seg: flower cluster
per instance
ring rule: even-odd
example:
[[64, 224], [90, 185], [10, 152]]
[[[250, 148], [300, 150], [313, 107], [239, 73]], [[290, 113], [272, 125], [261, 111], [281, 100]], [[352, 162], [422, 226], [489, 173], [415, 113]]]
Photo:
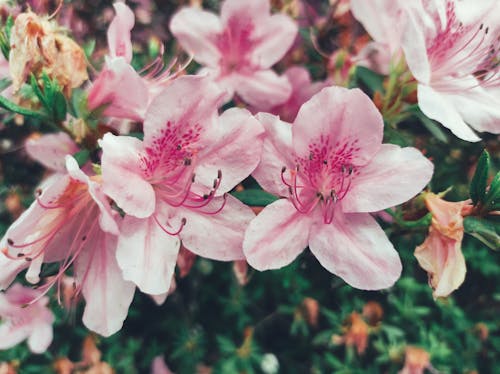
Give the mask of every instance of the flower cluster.
[[[67, 274], [73, 275], [72, 297], [85, 299], [84, 326], [106, 337], [120, 331], [137, 288], [162, 303], [175, 286], [175, 266], [186, 276], [196, 256], [222, 261], [233, 261], [242, 283], [246, 283], [246, 264], [260, 271], [285, 267], [308, 248], [323, 267], [353, 287], [369, 291], [391, 287], [402, 274], [401, 258], [377, 220], [378, 212], [403, 204], [419, 194], [431, 180], [434, 166], [417, 148], [384, 143], [384, 117], [397, 118], [416, 92], [420, 110], [464, 140], [479, 141], [474, 131], [500, 133], [500, 102], [498, 98], [498, 22], [490, 27], [482, 20], [499, 8], [494, 2], [470, 16], [466, 3], [452, 0], [418, 1], [351, 1], [352, 12], [375, 40], [350, 57], [352, 64], [366, 65], [378, 71], [407, 77], [399, 91], [392, 90], [379, 104], [359, 88], [336, 87], [330, 77], [313, 83], [309, 72], [304, 66], [290, 66], [280, 74], [273, 68], [298, 41], [298, 23], [285, 13], [272, 13], [269, 0], [224, 0], [219, 15], [194, 7], [182, 7], [170, 20], [169, 29], [187, 55], [201, 66], [193, 75], [186, 72], [189, 64], [166, 63], [163, 46], [154, 61], [137, 71], [132, 40], [135, 15], [123, 1], [114, 3], [115, 14], [107, 31], [108, 48], [102, 66], [88, 77], [84, 51], [49, 19], [30, 12], [20, 14], [14, 19], [7, 47], [15, 104], [4, 97], [2, 106], [49, 123], [52, 133], [29, 137], [25, 146], [27, 153], [50, 172], [35, 191], [34, 201], [8, 229], [0, 242], [0, 290], [8, 290], [1, 294], [0, 316], [8, 321], [0, 326], [3, 348], [27, 337], [33, 352], [43, 351], [49, 343], [51, 316], [46, 309], [46, 293], [54, 287], [61, 293]], [[462, 282], [466, 266], [459, 248], [463, 233], [460, 213], [466, 203], [454, 203], [453, 213], [431, 194], [425, 200], [433, 216], [430, 236], [415, 252], [420, 263], [430, 274], [435, 296], [446, 296]], [[257, 213], [236, 192], [250, 185], [273, 201]], [[16, 298], [23, 288], [13, 280], [24, 270], [26, 281], [37, 286], [37, 292]], [[20, 96], [24, 87], [30, 88], [35, 101]], [[56, 264], [56, 271], [46, 276], [47, 264]], [[30, 305], [25, 310], [14, 306], [23, 304]]]

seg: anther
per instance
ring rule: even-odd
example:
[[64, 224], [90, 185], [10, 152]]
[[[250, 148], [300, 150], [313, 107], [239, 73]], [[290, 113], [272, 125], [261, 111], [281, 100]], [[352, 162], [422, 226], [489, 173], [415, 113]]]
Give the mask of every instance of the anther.
[[286, 166], [283, 166], [281, 170], [281, 173], [285, 173], [286, 169]]
[[14, 246], [14, 243], [12, 239], [8, 238], [7, 241], [8, 244], [12, 246], [13, 244]]
[[87, 237], [85, 234], [82, 238], [82, 241], [84, 241], [88, 238]]
[[36, 189], [35, 193], [38, 197], [39, 196], [42, 194], [42, 190], [43, 189], [40, 188]]
[[182, 147], [179, 143], [176, 148], [177, 150], [181, 150], [182, 148]]
[[23, 257], [24, 257], [24, 254], [22, 253], [18, 253], [17, 256], [18, 258]]
[[187, 221], [187, 220], [184, 216], [181, 221], [181, 225], [184, 226], [186, 225]]
[[219, 169], [217, 173], [217, 178], [220, 179], [222, 178], [222, 171]]
[[32, 258], [30, 257], [25, 257], [25, 259], [27, 262], [31, 262], [32, 260]]
[[192, 162], [193, 161], [189, 158], [185, 158], [184, 161], [184, 166], [190, 166]]
[[196, 182], [195, 181], [195, 174], [193, 174], [191, 180], [192, 183]]

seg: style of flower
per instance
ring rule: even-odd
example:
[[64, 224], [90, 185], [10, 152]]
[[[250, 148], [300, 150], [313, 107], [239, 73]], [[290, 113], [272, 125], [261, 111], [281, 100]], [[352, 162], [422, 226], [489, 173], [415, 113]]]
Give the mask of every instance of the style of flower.
[[291, 263], [307, 246], [326, 269], [342, 278], [353, 287], [364, 289], [379, 289], [391, 286], [401, 274], [401, 263], [397, 253], [383, 231], [368, 212], [374, 212], [403, 203], [419, 192], [431, 178], [433, 165], [414, 148], [402, 148], [389, 144], [382, 144], [383, 128], [382, 117], [368, 97], [358, 89], [349, 90], [341, 87], [324, 88], [302, 106], [292, 126], [268, 114], [259, 114], [258, 118], [266, 129], [262, 160], [253, 175], [262, 187], [273, 194], [286, 197], [267, 206], [250, 224], [245, 234], [244, 252], [250, 265], [259, 270], [276, 269]]
[[226, 193], [252, 172], [260, 161], [263, 128], [247, 110], [236, 108], [227, 110], [219, 117], [217, 109], [221, 99], [221, 92], [209, 78], [200, 76], [184, 76], [176, 79], [157, 96], [148, 108], [144, 124], [144, 141], [131, 137], [106, 134], [100, 143], [103, 149], [102, 162], [103, 191], [126, 213], [122, 225], [118, 244], [117, 259], [125, 278], [137, 284], [143, 292], [155, 295], [167, 292], [172, 278], [181, 241], [183, 246], [195, 254], [213, 259], [224, 260], [243, 259], [242, 244], [245, 228], [254, 215], [251, 209]]
[[193, 55], [195, 60], [202, 64], [217, 83], [227, 91], [226, 101], [230, 100], [236, 92], [249, 105], [261, 108], [269, 108], [285, 102], [291, 93], [291, 88], [286, 77], [280, 77], [270, 68], [283, 57], [294, 41], [297, 33], [297, 25], [285, 14], [270, 14], [269, 0], [242, 1], [238, 0], [227, 0], [222, 4], [220, 17], [212, 13], [195, 8], [184, 8], [174, 15], [170, 23], [170, 29], [183, 48]]
[[465, 260], [461, 250], [461, 245], [464, 233], [463, 222], [463, 214], [469, 205], [469, 201], [450, 202], [443, 200], [439, 196], [428, 192], [425, 196], [425, 202], [427, 207], [432, 214], [432, 222], [429, 230], [429, 234], [425, 241], [419, 246], [415, 250], [414, 254], [418, 261], [420, 266], [429, 273], [429, 283], [433, 290], [433, 294], [434, 298], [447, 296], [461, 285], [465, 279], [466, 269]]
[[[7, 349], [13, 347], [26, 339], [30, 350], [34, 353], [41, 353], [45, 352], [51, 343], [53, 338], [52, 324], [54, 321], [54, 316], [47, 306], [49, 301], [48, 297], [42, 296], [41, 292], [30, 288], [24, 287], [17, 283], [4, 292], [0, 292], [0, 349]], [[30, 303], [33, 299], [38, 299], [35, 303]]]
[[175, 75], [170, 72], [173, 65], [165, 68], [161, 55], [150, 64], [141, 70], [140, 74], [130, 65], [132, 58], [131, 30], [134, 26], [135, 18], [131, 9], [121, 1], [113, 4], [116, 14], [109, 27], [107, 35], [109, 54], [105, 59], [105, 65], [102, 71], [98, 75], [89, 91], [88, 100], [89, 109], [94, 110], [105, 105], [104, 115], [111, 117], [134, 120], [142, 122], [148, 105], [154, 97]]
[[83, 314], [83, 322], [88, 328], [108, 337], [120, 329], [127, 314], [135, 289], [134, 284], [123, 279], [115, 257], [118, 230], [118, 224], [106, 196], [102, 193], [99, 178], [95, 176], [90, 178], [80, 170], [77, 163], [71, 156], [66, 156], [67, 174], [55, 174], [47, 179], [40, 187], [37, 192], [36, 200], [9, 228], [0, 243], [3, 254], [0, 254], [0, 265], [2, 272], [0, 279], [0, 289], [6, 289], [20, 271], [27, 268], [26, 279], [31, 283], [35, 284], [39, 282], [42, 263], [60, 263], [59, 272], [47, 283], [40, 286], [39, 290], [47, 291], [52, 285], [58, 284], [60, 290], [64, 273], [73, 265], [75, 280], [75, 295], [83, 294], [87, 304]]
[[498, 62], [500, 47], [498, 24], [490, 24], [486, 17], [487, 12], [498, 12], [500, 7], [494, 8], [495, 2], [489, 1], [482, 2], [481, 6], [452, 0], [442, 0], [433, 2], [420, 2], [407, 7], [408, 20], [402, 33], [402, 45], [409, 68], [418, 82], [418, 102], [423, 113], [450, 129], [457, 137], [469, 141], [481, 140], [470, 127], [480, 132], [500, 133], [500, 99], [488, 90], [493, 87], [498, 87], [500, 83], [499, 67]]

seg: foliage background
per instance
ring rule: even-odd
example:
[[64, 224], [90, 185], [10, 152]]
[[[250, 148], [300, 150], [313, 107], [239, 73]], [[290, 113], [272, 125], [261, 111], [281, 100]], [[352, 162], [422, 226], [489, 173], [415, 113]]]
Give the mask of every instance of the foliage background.
[[[148, 372], [154, 356], [163, 355], [169, 367], [176, 373], [191, 373], [211, 369], [216, 373], [263, 373], [262, 362], [265, 353], [273, 353], [278, 360], [280, 373], [395, 373], [403, 367], [406, 346], [418, 346], [429, 352], [433, 369], [445, 373], [500, 373], [500, 254], [489, 249], [476, 239], [466, 235], [462, 246], [468, 269], [465, 283], [450, 297], [443, 300], [433, 300], [425, 272], [418, 267], [413, 251], [425, 238], [427, 227], [407, 227], [396, 222], [390, 224], [381, 222], [403, 259], [403, 275], [393, 288], [379, 292], [367, 292], [354, 289], [322, 268], [307, 250], [291, 265], [278, 271], [260, 273], [250, 270], [247, 285], [241, 286], [237, 281], [230, 263], [220, 263], [199, 258], [187, 277], [177, 279], [177, 289], [160, 308], [147, 296], [137, 292], [123, 329], [109, 339], [95, 337], [103, 359], [118, 373], [135, 373]], [[498, 165], [499, 145], [497, 137], [487, 135], [482, 143], [474, 144], [458, 141], [446, 131], [430, 123], [425, 126], [414, 116], [396, 125], [387, 123], [386, 142], [419, 147], [434, 162], [436, 169], [430, 188], [436, 193], [453, 186], [447, 200], [463, 200], [468, 198], [469, 182], [481, 151], [486, 147], [493, 157], [493, 165]], [[25, 120], [21, 125], [18, 118], [4, 113], [0, 131], [0, 235], [13, 220], [6, 203], [12, 195], [19, 196], [25, 208], [33, 201], [33, 189], [45, 174], [41, 166], [29, 159], [23, 150], [23, 142], [32, 132], [45, 130], [34, 120]], [[56, 360], [66, 356], [73, 361], [80, 361], [83, 339], [90, 334], [81, 324], [82, 305], [70, 312], [61, 308], [53, 298], [52, 307], [57, 316], [54, 342], [44, 355], [31, 355], [24, 343], [12, 349], [0, 352], [0, 361], [12, 362], [21, 373], [54, 372]], [[129, 2], [136, 9], [153, 9], [143, 22], [139, 19], [133, 33], [136, 66], [142, 66], [157, 50], [157, 39], [166, 42], [167, 56], [179, 54], [178, 48], [168, 33], [168, 19], [178, 7], [189, 2], [159, 1]], [[84, 32], [75, 33], [75, 38], [87, 46], [95, 37], [96, 45], [92, 61], [99, 65], [105, 45], [105, 31], [112, 13], [109, 1], [90, 0], [67, 2], [63, 6], [73, 7], [77, 18], [85, 25]], [[311, 44], [309, 30], [303, 29], [303, 42], [278, 68], [297, 62], [305, 65], [316, 79], [325, 79], [327, 61]], [[334, 52], [343, 27], [328, 23], [315, 26], [322, 52]], [[364, 305], [371, 301], [378, 302], [384, 314], [373, 321], [365, 314], [368, 330], [357, 331], [349, 324], [351, 312], [362, 314]], [[383, 78], [359, 69], [349, 84], [361, 86], [370, 96], [383, 85]], [[355, 345], [343, 344], [348, 336], [362, 339], [368, 333], [368, 343], [364, 352], [358, 353]], [[403, 209], [406, 219], [415, 220], [426, 213], [411, 203]], [[327, 1], [307, 2], [321, 13], [327, 11]], [[204, 8], [218, 9], [218, 1], [205, 1]], [[276, 9], [284, 6], [291, 1], [274, 1]], [[47, 9], [54, 9], [54, 3], [47, 3]], [[254, 182], [248, 180], [245, 187], [252, 187]], [[195, 71], [197, 66], [191, 63], [190, 70]]]

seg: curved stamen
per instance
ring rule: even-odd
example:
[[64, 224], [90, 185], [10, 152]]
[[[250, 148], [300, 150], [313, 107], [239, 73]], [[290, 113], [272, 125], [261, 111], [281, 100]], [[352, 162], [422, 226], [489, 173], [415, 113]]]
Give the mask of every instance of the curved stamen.
[[185, 225], [187, 221], [186, 218], [182, 218], [180, 227], [179, 228], [179, 229], [173, 232], [170, 231], [161, 224], [158, 219], [156, 215], [153, 215], [153, 217], [155, 221], [162, 230], [166, 233], [172, 236], [178, 235], [181, 232]]
[[224, 193], [223, 198], [223, 202], [220, 207], [216, 210], [212, 212], [201, 212], [208, 215], [213, 215], [217, 214], [222, 211], [226, 204], [227, 198], [227, 193]]

